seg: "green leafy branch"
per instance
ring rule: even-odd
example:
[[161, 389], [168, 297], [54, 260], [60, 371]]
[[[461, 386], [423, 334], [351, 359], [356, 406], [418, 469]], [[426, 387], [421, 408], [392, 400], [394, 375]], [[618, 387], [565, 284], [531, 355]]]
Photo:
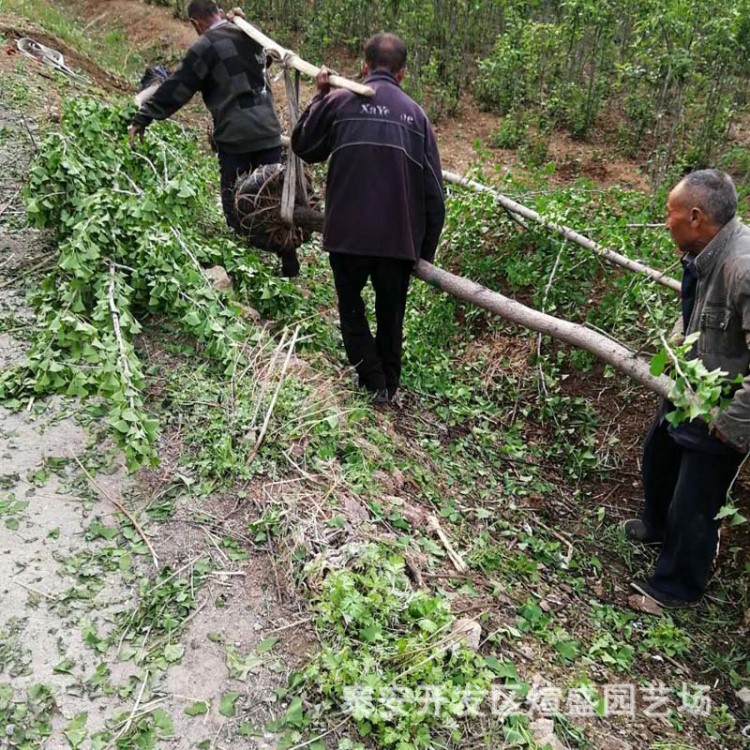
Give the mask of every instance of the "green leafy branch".
[[696, 332], [688, 335], [681, 344], [671, 344], [662, 336], [663, 349], [653, 357], [651, 364], [651, 373], [657, 377], [668, 372], [673, 374], [673, 384], [668, 397], [675, 409], [665, 416], [671, 425], [676, 426], [686, 421], [702, 419], [709, 422], [728, 405], [737, 384], [742, 382], [742, 377], [729, 378], [727, 372], [718, 368], [709, 371], [701, 360], [691, 356], [700, 333]]
[[[727, 372], [719, 368], [709, 371], [700, 359], [690, 357], [700, 336], [699, 331], [687, 336], [681, 344], [671, 345], [662, 335], [663, 349], [652, 358], [651, 371], [657, 377], [671, 369], [676, 376], [669, 394], [669, 400], [676, 408], [665, 416], [674, 427], [688, 420], [702, 419], [709, 423], [728, 405], [737, 386], [743, 379], [741, 375], [730, 379]], [[740, 525], [748, 521], [730, 501], [715, 516], [719, 520], [728, 518], [731, 526]]]
[[167, 123], [151, 132], [138, 152], [131, 149], [124, 136], [129, 111], [82, 97], [65, 103], [61, 132], [48, 136], [30, 172], [25, 195], [28, 216], [35, 225], [51, 229], [60, 247], [56, 267], [33, 296], [39, 325], [23, 363], [0, 374], [0, 400], [17, 409], [37, 397], [53, 393], [101, 400], [115, 440], [123, 448], [130, 469], [156, 461], [157, 421], [149, 414], [143, 398], [144, 373], [134, 342], [146, 316], [165, 316], [198, 342], [204, 357], [222, 373], [234, 366], [252, 335], [239, 315], [239, 306], [228, 303], [206, 280], [201, 267], [220, 263], [231, 273], [243, 273], [242, 289], [260, 309], [269, 313], [292, 296], [283, 284], [270, 282], [268, 270], [246, 250], [226, 237], [213, 194], [211, 165], [177, 126]]

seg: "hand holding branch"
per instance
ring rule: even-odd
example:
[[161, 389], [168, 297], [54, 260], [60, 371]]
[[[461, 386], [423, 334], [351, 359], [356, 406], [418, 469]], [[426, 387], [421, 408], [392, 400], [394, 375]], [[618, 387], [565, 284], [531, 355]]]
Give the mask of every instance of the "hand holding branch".
[[143, 141], [145, 133], [145, 128], [141, 125], [134, 123], [129, 126], [128, 131], [130, 145], [133, 149], [136, 145], [137, 140]]
[[315, 78], [316, 87], [318, 92], [326, 96], [330, 91], [331, 87], [330, 78], [331, 71], [326, 66], [322, 66]]

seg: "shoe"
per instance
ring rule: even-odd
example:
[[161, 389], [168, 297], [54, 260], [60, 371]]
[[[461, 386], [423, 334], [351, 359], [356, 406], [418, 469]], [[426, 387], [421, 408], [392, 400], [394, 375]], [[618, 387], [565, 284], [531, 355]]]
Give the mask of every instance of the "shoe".
[[373, 405], [380, 406], [387, 405], [389, 401], [388, 393], [386, 389], [378, 389], [372, 393], [371, 398], [371, 402]]
[[300, 270], [300, 266], [295, 249], [279, 253], [281, 260], [281, 277], [294, 278], [299, 276]]
[[647, 582], [642, 580], [631, 582], [631, 587], [640, 594], [654, 601], [661, 607], [665, 609], [677, 609], [688, 608], [697, 606], [700, 600], [684, 600], [673, 597], [656, 589]]
[[648, 545], [662, 544], [662, 538], [651, 533], [645, 523], [640, 519], [631, 519], [626, 521], [622, 524], [622, 528], [629, 539]]

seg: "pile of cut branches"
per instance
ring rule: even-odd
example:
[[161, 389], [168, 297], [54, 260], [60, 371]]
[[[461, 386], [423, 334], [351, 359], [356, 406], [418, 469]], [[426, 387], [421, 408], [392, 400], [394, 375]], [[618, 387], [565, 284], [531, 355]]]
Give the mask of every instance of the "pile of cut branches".
[[51, 229], [60, 251], [56, 265], [33, 297], [40, 325], [22, 364], [0, 375], [0, 396], [7, 405], [21, 407], [37, 396], [56, 393], [71, 396], [100, 398], [115, 439], [124, 449], [130, 469], [155, 460], [156, 421], [148, 414], [143, 401], [144, 369], [133, 343], [147, 316], [166, 316], [183, 332], [197, 341], [205, 358], [226, 371], [235, 366], [247, 342], [261, 335], [248, 329], [236, 306], [211, 287], [202, 268], [219, 263], [245, 285], [252, 279], [256, 306], [269, 315], [291, 299], [284, 282], [272, 278], [260, 258], [230, 240], [221, 228], [219, 211], [212, 190], [212, 165], [176, 125], [166, 122], [147, 137], [143, 145], [132, 151], [125, 137], [129, 111], [81, 97], [66, 103], [60, 132], [47, 137], [32, 168], [26, 192], [27, 213], [34, 225]]

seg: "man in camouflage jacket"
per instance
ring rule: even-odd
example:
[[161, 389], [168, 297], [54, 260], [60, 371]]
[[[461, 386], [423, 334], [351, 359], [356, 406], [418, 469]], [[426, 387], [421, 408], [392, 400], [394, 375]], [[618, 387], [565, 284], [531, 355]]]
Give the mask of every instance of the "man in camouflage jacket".
[[[132, 140], [141, 135], [152, 121], [166, 119], [186, 104], [199, 90], [214, 120], [213, 135], [220, 163], [222, 204], [227, 224], [237, 231], [239, 227], [234, 207], [234, 186], [239, 176], [251, 172], [260, 165], [281, 163], [281, 129], [275, 110], [272, 93], [266, 79], [266, 57], [261, 46], [226, 18], [213, 0], [192, 0], [187, 7], [188, 16], [199, 37], [189, 50], [179, 66], [140, 108], [133, 118], [129, 131]], [[289, 276], [297, 275], [299, 268], [295, 252], [282, 255], [282, 273]]]

